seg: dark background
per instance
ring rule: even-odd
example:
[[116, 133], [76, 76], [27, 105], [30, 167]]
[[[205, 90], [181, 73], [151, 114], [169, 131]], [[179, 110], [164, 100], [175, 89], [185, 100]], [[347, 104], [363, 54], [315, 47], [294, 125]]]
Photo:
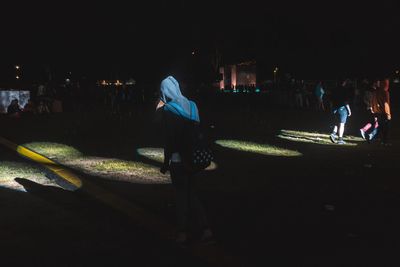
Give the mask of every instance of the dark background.
[[86, 2], [76, 3], [70, 1], [18, 3], [3, 7], [0, 19], [1, 42], [0, 47], [0, 79], [5, 80], [14, 77], [12, 65], [21, 64], [26, 69], [25, 78], [42, 76], [45, 65], [61, 75], [70, 71], [77, 76], [89, 76], [96, 79], [134, 77], [140, 80], [156, 80], [177, 66], [181, 69], [193, 71], [207, 75], [213, 71], [210, 62], [217, 49], [221, 55], [223, 64], [252, 59], [257, 59], [259, 71], [271, 74], [275, 66], [300, 78], [311, 78], [331, 79], [341, 76], [376, 76], [391, 73], [399, 67], [399, 4], [395, 1], [379, 1], [374, 4], [363, 2], [317, 1], [277, 2], [255, 1], [244, 1], [236, 3], [232, 1], [198, 1], [173, 0], [167, 1]]

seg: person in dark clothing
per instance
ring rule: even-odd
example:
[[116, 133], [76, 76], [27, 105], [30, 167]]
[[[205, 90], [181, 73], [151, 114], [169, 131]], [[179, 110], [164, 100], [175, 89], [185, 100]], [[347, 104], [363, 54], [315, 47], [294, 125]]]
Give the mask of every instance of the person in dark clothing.
[[32, 115], [36, 113], [36, 107], [34, 103], [30, 98], [25, 106], [24, 105], [23, 111], [24, 115]]
[[13, 99], [10, 104], [7, 108], [7, 114], [13, 116], [18, 117], [20, 114], [22, 110], [21, 109], [18, 102], [18, 99]]
[[332, 91], [332, 99], [334, 120], [335, 120], [333, 127], [332, 133], [330, 134], [330, 138], [333, 143], [341, 144], [345, 144], [345, 141], [343, 139], [343, 134], [345, 129], [345, 125], [347, 120], [347, 117], [351, 116], [351, 111], [349, 103], [350, 99], [349, 93], [350, 93], [352, 89], [349, 80], [344, 80], [340, 86]]
[[316, 108], [317, 111], [325, 111], [324, 101], [324, 97], [325, 93], [324, 87], [322, 83], [322, 81], [319, 81], [316, 86], [314, 91], [316, 98], [317, 101]]
[[369, 142], [370, 140], [370, 133], [376, 131], [379, 125], [377, 116], [373, 113], [372, 108], [372, 99], [375, 94], [377, 89], [379, 85], [379, 80], [375, 80], [369, 87], [364, 90], [363, 89], [364, 93], [363, 101], [365, 105], [368, 119], [367, 122], [360, 130], [361, 137]]
[[377, 89], [372, 96], [371, 101], [371, 107], [372, 113], [376, 116], [378, 123], [379, 127], [374, 129], [368, 136], [368, 140], [373, 140], [378, 133], [381, 137], [382, 144], [387, 145], [388, 137], [389, 133], [389, 129], [391, 118], [390, 100], [389, 87], [389, 79], [385, 79], [380, 81]]
[[208, 224], [204, 208], [197, 195], [195, 189], [195, 177], [183, 166], [183, 152], [185, 148], [182, 142], [186, 133], [184, 125], [186, 120], [190, 120], [196, 122], [200, 122], [199, 116], [196, 104], [185, 97], [181, 93], [178, 81], [173, 76], [169, 76], [162, 81], [160, 91], [160, 99], [156, 109], [161, 114], [164, 125], [165, 134], [164, 157], [164, 163], [160, 170], [163, 173], [169, 171], [176, 194], [176, 201], [178, 232], [175, 241], [182, 245], [188, 242], [188, 234], [189, 218], [195, 217], [202, 230], [201, 240], [206, 242], [213, 241], [213, 234]]

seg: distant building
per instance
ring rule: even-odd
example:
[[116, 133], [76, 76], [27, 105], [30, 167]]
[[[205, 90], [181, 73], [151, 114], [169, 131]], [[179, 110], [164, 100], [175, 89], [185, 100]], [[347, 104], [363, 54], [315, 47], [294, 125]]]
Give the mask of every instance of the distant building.
[[247, 61], [249, 62], [244, 62], [232, 65], [227, 65], [223, 67], [220, 67], [220, 74], [222, 75], [222, 79], [219, 86], [221, 90], [224, 89], [235, 89], [238, 87], [247, 87], [256, 86], [257, 81], [256, 72], [256, 61]]

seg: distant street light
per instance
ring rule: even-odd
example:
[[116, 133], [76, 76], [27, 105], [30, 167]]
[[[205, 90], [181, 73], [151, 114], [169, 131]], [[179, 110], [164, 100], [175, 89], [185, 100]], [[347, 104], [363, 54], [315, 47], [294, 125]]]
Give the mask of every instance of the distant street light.
[[20, 65], [15, 65], [15, 71], [16, 69], [15, 74], [16, 76], [14, 77], [18, 80], [19, 80], [21, 75], [21, 69]]
[[277, 79], [276, 78], [278, 70], [279, 70], [278, 67], [275, 67], [274, 71], [273, 72], [274, 81], [276, 84]]

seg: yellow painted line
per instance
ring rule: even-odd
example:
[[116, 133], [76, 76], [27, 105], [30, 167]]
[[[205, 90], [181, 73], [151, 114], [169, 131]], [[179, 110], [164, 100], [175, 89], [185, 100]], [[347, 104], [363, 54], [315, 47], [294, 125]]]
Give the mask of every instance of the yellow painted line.
[[67, 181], [73, 185], [78, 188], [82, 188], [82, 182], [80, 178], [73, 173], [57, 163], [51, 160], [46, 157], [35, 152], [23, 146], [15, 144], [8, 140], [4, 138], [0, 137], [0, 143], [11, 149], [15, 151], [19, 154], [35, 162], [40, 164], [54, 173], [58, 176]]

